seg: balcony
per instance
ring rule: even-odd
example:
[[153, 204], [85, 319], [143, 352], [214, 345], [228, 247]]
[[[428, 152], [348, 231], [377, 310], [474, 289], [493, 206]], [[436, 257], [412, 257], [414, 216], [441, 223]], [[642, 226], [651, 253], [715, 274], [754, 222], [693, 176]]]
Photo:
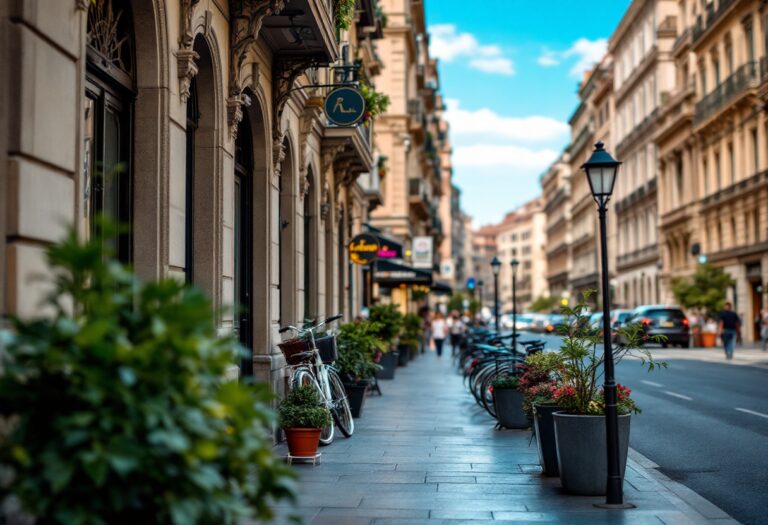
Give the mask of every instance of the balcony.
[[731, 102], [746, 91], [751, 87], [757, 87], [757, 63], [751, 60], [740, 67], [723, 82], [696, 104], [694, 116], [694, 125], [697, 126], [708, 120], [721, 110], [725, 105]]
[[426, 185], [424, 180], [420, 178], [410, 178], [408, 181], [408, 190], [409, 204], [421, 219], [429, 219], [431, 214], [430, 200], [427, 191]]
[[372, 149], [371, 145], [372, 125], [367, 126], [363, 124], [353, 127], [337, 127], [328, 123], [325, 128], [322, 142], [323, 146], [341, 150], [336, 156], [335, 161], [348, 161], [345, 171], [354, 177], [366, 172], [370, 172], [374, 166]]
[[657, 188], [657, 180], [655, 176], [616, 203], [615, 207], [617, 212], [620, 212], [627, 209], [640, 201], [645, 197], [649, 195], [653, 195]]
[[754, 174], [748, 178], [738, 181], [720, 190], [705, 197], [701, 201], [702, 210], [706, 211], [718, 206], [728, 203], [745, 196], [749, 194], [754, 194], [763, 187], [768, 186], [768, 171], [763, 171]]
[[698, 15], [692, 29], [692, 42], [695, 43], [699, 40], [713, 27], [722, 19], [724, 14], [734, 5], [739, 2], [737, 0], [719, 0], [717, 9], [715, 9], [714, 1], [710, 1], [706, 7], [706, 11], [704, 15]]
[[[338, 50], [334, 20], [333, 0], [292, 0], [283, 10], [264, 19], [261, 33], [271, 48], [281, 59], [291, 61], [312, 60], [319, 64], [327, 64], [336, 61], [338, 57]], [[255, 0], [239, 0], [240, 3], [249, 6], [259, 3]]]
[[623, 271], [639, 265], [644, 265], [655, 262], [659, 259], [658, 244], [652, 244], [636, 250], [632, 252], [618, 255], [617, 260], [617, 271]]
[[616, 152], [621, 158], [628, 148], [638, 143], [638, 139], [648, 131], [653, 129], [657, 123], [657, 118], [659, 114], [659, 108], [657, 107], [648, 115], [624, 137], [616, 147]]
[[678, 36], [673, 45], [672, 49], [672, 53], [674, 56], [678, 56], [680, 52], [681, 52], [689, 47], [691, 39], [691, 32], [690, 28], [686, 28], [681, 35]]
[[358, 185], [362, 188], [368, 203], [369, 211], [371, 211], [379, 206], [383, 204], [383, 197], [381, 191], [381, 177], [377, 168], [366, 173], [363, 173], [357, 180]]

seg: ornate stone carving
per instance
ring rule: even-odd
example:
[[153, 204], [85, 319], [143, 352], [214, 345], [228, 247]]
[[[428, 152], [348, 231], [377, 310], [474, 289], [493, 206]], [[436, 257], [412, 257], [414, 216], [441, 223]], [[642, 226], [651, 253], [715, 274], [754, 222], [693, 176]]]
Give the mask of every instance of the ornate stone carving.
[[299, 148], [299, 156], [300, 168], [299, 172], [301, 188], [301, 192], [300, 197], [302, 198], [308, 194], [310, 186], [309, 173], [309, 137], [316, 125], [320, 125], [323, 112], [321, 105], [316, 103], [310, 99], [304, 109], [300, 123]]
[[77, 10], [80, 10], [87, 11], [89, 6], [91, 2], [90, 0], [76, 0], [75, 2], [75, 6]]
[[286, 156], [285, 133], [284, 132], [274, 138], [273, 143], [273, 157], [274, 173], [276, 177], [281, 177], [282, 165]]
[[190, 88], [192, 80], [199, 70], [195, 62], [200, 56], [193, 50], [194, 38], [194, 31], [192, 26], [194, 15], [194, 9], [200, 0], [181, 0], [181, 7], [180, 28], [179, 49], [177, 53], [177, 73], [179, 80], [179, 90], [182, 103], [186, 103], [190, 94]]
[[186, 103], [190, 95], [190, 90], [193, 77], [198, 73], [198, 68], [195, 62], [199, 57], [198, 53], [191, 49], [180, 49], [177, 53], [177, 61], [180, 95], [182, 103]]
[[227, 110], [230, 135], [234, 141], [237, 137], [237, 131], [239, 123], [242, 121], [243, 115], [243, 107], [250, 107], [252, 102], [249, 96], [244, 93], [240, 93], [227, 98]]
[[320, 217], [322, 221], [326, 220], [331, 208], [330, 195], [330, 188], [326, 180], [323, 186], [322, 195], [322, 201], [320, 207]]
[[[244, 88], [242, 74], [248, 52], [256, 43], [265, 17], [270, 15], [279, 13], [285, 6], [288, 0], [242, 0], [230, 4], [230, 60], [229, 93], [228, 105], [242, 103], [240, 96]], [[242, 110], [231, 110], [229, 114], [230, 118], [229, 125], [231, 131], [236, 130], [239, 120], [235, 121], [231, 118], [236, 117], [242, 118]]]

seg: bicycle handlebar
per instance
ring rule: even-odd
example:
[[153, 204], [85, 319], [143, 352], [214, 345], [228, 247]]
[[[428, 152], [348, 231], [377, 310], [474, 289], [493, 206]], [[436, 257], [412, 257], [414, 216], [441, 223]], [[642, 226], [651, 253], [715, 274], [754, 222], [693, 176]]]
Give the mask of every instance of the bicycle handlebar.
[[283, 327], [279, 329], [279, 333], [284, 333], [290, 330], [292, 330], [300, 334], [307, 333], [311, 333], [323, 326], [327, 324], [331, 323], [343, 317], [344, 316], [340, 314], [328, 317], [324, 320], [313, 325], [302, 328], [300, 328], [290, 325]]

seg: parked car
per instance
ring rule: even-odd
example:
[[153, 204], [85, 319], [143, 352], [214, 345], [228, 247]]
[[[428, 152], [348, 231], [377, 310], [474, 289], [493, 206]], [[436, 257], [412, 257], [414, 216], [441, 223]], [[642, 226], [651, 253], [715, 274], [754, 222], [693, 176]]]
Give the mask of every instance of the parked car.
[[640, 323], [646, 337], [661, 335], [666, 337], [666, 342], [662, 343], [663, 348], [669, 345], [677, 345], [687, 349], [690, 345], [690, 331], [689, 322], [682, 310], [678, 306], [668, 305], [645, 305], [635, 309], [625, 323]]
[[596, 312], [591, 315], [589, 319], [589, 323], [591, 327], [600, 330], [602, 329], [603, 319], [603, 312]]
[[612, 311], [611, 322], [611, 327], [615, 330], [621, 327], [632, 314], [632, 310], [628, 309], [615, 309]]
[[566, 322], [566, 316], [561, 314], [549, 314], [546, 319], [545, 333], [557, 333], [558, 329], [558, 325]]

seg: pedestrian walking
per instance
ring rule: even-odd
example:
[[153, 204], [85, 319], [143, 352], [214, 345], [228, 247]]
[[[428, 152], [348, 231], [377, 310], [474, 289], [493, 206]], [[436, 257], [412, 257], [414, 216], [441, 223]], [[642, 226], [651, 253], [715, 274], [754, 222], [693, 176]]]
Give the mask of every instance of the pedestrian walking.
[[462, 341], [465, 328], [464, 322], [456, 311], [454, 311], [451, 316], [449, 325], [450, 329], [450, 340], [452, 352], [452, 356], [458, 354], [459, 347]]
[[431, 329], [431, 312], [428, 306], [423, 306], [419, 311], [419, 313], [422, 318], [422, 336], [421, 353], [424, 353], [429, 350], [431, 343], [432, 336]]
[[443, 346], [447, 333], [447, 326], [442, 314], [438, 311], [436, 312], [431, 326], [432, 334], [432, 338], [434, 342], [438, 358], [442, 355]]
[[765, 308], [762, 313], [761, 322], [761, 330], [760, 332], [762, 344], [762, 351], [768, 351], [768, 308]]
[[734, 347], [736, 339], [739, 335], [741, 323], [739, 317], [732, 309], [732, 304], [729, 302], [725, 302], [724, 309], [719, 315], [719, 332], [727, 359], [733, 359]]

